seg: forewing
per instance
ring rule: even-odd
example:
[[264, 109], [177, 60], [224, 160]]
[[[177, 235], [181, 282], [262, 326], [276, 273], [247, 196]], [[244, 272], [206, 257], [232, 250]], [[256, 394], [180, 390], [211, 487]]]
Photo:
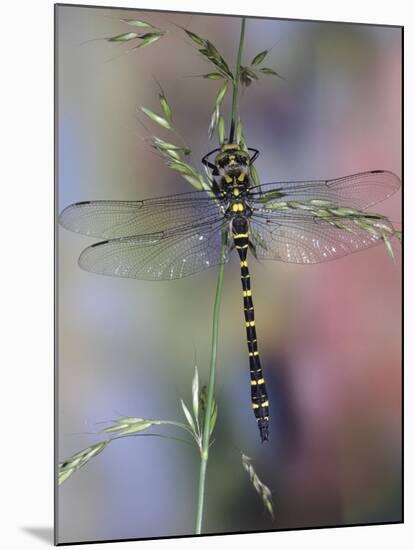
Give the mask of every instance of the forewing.
[[63, 210], [58, 220], [62, 226], [72, 231], [93, 237], [110, 239], [171, 230], [177, 227], [188, 225], [193, 223], [216, 218], [220, 211], [218, 203], [205, 192], [200, 191], [139, 201], [91, 201], [72, 204]]
[[[382, 242], [381, 234], [385, 234], [390, 239], [394, 230], [391, 224], [385, 219], [379, 219], [380, 228], [371, 227], [371, 232], [358, 226], [353, 220], [340, 218], [331, 218], [329, 223], [323, 220], [317, 220], [308, 212], [294, 214], [282, 213], [270, 216], [254, 214], [251, 219], [252, 240], [256, 248], [255, 253], [258, 260], [277, 260], [286, 262], [307, 264], [328, 261], [374, 246]], [[335, 222], [339, 227], [335, 227]]]
[[79, 264], [84, 270], [100, 274], [145, 280], [168, 280], [181, 278], [198, 272], [218, 264], [227, 262], [229, 251], [227, 245], [222, 257], [221, 248], [222, 231], [227, 229], [227, 222], [223, 222], [223, 218], [218, 218], [212, 223], [201, 224], [197, 227], [181, 231], [168, 231], [109, 240], [91, 246], [84, 250], [79, 259]]
[[[264, 184], [253, 188], [250, 192], [250, 196], [253, 202], [263, 206], [267, 196], [273, 200], [290, 201], [306, 201], [314, 199], [331, 201], [339, 206], [345, 206], [364, 209], [384, 200], [400, 188], [400, 179], [393, 173], [388, 171], [376, 170], [374, 171], [364, 172], [330, 180], [290, 182], [277, 182]], [[280, 191], [280, 197], [277, 196]]]

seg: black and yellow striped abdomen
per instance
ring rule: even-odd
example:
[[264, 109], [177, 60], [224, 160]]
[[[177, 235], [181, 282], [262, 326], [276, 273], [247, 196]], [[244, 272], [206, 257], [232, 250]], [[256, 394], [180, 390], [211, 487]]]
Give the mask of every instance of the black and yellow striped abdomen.
[[243, 216], [239, 215], [233, 218], [232, 229], [234, 242], [240, 258], [244, 312], [247, 336], [250, 368], [251, 392], [252, 406], [260, 432], [262, 442], [268, 440], [269, 430], [269, 402], [260, 361], [255, 324], [254, 310], [247, 257], [249, 242], [249, 227], [247, 219]]

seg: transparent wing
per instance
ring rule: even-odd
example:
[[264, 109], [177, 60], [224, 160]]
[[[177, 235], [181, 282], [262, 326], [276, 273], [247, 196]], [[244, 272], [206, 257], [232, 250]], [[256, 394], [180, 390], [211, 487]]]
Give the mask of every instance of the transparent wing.
[[[330, 218], [330, 223], [323, 220], [317, 220], [308, 212], [294, 214], [282, 213], [269, 217], [264, 214], [256, 213], [251, 217], [252, 240], [256, 248], [255, 252], [258, 260], [277, 260], [286, 262], [307, 264], [328, 261], [374, 246], [382, 242], [382, 233], [391, 238], [394, 230], [390, 222], [384, 218], [378, 219], [379, 228], [371, 227], [371, 232], [358, 226], [353, 219]], [[335, 227], [335, 222], [341, 227]]]
[[208, 219], [215, 219], [220, 212], [219, 203], [203, 191], [187, 193], [162, 197], [140, 201], [91, 201], [75, 203], [65, 208], [60, 215], [59, 221], [62, 226], [72, 231], [93, 237], [104, 238], [118, 238], [132, 235], [152, 233], [167, 230]]
[[252, 201], [262, 206], [267, 199], [284, 201], [295, 200], [309, 200], [313, 199], [328, 200], [342, 206], [364, 209], [386, 199], [400, 188], [400, 179], [393, 173], [388, 171], [374, 170], [375, 171], [364, 172], [330, 180], [320, 181], [280, 182], [269, 183], [254, 187], [248, 194]]
[[223, 258], [221, 254], [222, 231], [228, 230], [228, 222], [221, 217], [210, 223], [206, 223], [183, 230], [161, 232], [145, 235], [133, 236], [110, 240], [95, 244], [84, 250], [79, 259], [79, 266], [85, 270], [100, 274], [146, 280], [168, 280], [181, 278], [198, 272], [218, 264], [227, 262], [229, 258], [229, 251], [227, 244]]

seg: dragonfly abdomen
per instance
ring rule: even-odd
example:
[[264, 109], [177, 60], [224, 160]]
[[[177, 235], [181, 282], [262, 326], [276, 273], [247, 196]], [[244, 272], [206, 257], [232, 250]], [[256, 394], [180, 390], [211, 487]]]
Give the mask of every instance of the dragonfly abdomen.
[[243, 294], [243, 303], [247, 337], [249, 355], [250, 371], [251, 395], [252, 406], [259, 429], [262, 442], [268, 440], [269, 422], [269, 402], [263, 374], [260, 361], [255, 324], [254, 310], [247, 257], [247, 253], [249, 244], [249, 235], [248, 222], [246, 218], [240, 216], [233, 220], [233, 237], [240, 259], [242, 288]]

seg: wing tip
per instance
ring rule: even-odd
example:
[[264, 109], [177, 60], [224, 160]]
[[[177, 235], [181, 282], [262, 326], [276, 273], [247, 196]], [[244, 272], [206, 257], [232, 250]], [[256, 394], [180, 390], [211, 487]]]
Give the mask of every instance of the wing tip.
[[91, 204], [92, 201], [82, 201], [80, 202], [72, 203], [64, 208], [58, 216], [59, 224], [66, 229], [75, 232], [79, 232], [70, 222], [70, 213], [74, 211], [77, 207], [86, 205]]
[[394, 185], [393, 192], [397, 191], [401, 186], [401, 178], [395, 173], [389, 170], [374, 170], [370, 172], [373, 173], [380, 173], [385, 174], [393, 178], [394, 182]]

